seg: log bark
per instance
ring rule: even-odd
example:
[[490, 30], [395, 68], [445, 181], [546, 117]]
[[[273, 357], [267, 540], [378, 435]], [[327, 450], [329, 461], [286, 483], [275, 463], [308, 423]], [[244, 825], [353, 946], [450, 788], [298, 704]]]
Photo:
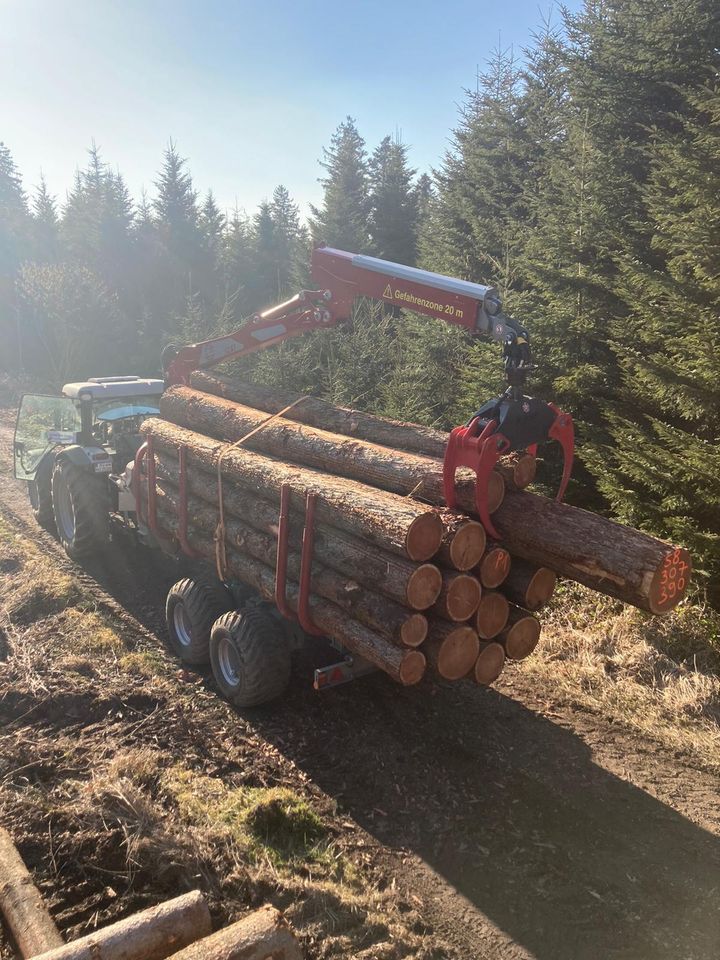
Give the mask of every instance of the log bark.
[[[390, 599], [419, 611], [429, 609], [438, 598], [442, 585], [442, 576], [437, 566], [427, 563], [419, 565], [325, 524], [317, 524], [315, 530], [316, 554], [321, 556], [325, 564], [348, 576], [354, 577], [370, 589], [374, 588]], [[226, 513], [238, 519], [251, 518], [254, 527], [277, 538], [279, 518], [279, 507], [233, 483], [226, 483], [224, 487], [223, 496]], [[216, 475], [193, 469], [187, 479], [190, 493], [214, 509], [215, 525], [218, 518], [218, 496]], [[177, 461], [164, 451], [162, 458], [157, 460], [157, 475], [163, 484], [171, 484], [171, 489], [177, 489], [179, 478]], [[302, 533], [304, 519], [296, 513], [291, 512], [291, 535], [297, 543]]]
[[476, 611], [480, 602], [482, 589], [480, 583], [475, 577], [465, 574], [444, 573], [443, 578], [443, 585], [439, 598], [432, 608], [435, 614], [447, 620], [455, 622], [461, 622], [469, 620]]
[[[370, 442], [357, 440], [282, 418], [270, 419], [266, 413], [249, 406], [182, 386], [168, 388], [159, 401], [161, 416], [173, 423], [227, 442], [234, 442], [257, 430], [243, 445], [248, 449], [269, 455], [284, 461], [310, 467], [341, 476], [384, 490], [440, 506], [445, 506], [442, 465], [438, 460]], [[458, 508], [470, 513], [475, 513], [475, 482], [472, 474], [466, 470], [457, 472], [456, 495]], [[498, 473], [492, 473], [488, 490], [489, 508], [492, 513], [501, 504], [506, 486]]]
[[593, 513], [527, 492], [509, 493], [493, 518], [503, 543], [513, 555], [548, 568], [563, 576], [652, 613], [663, 614], [673, 609], [688, 591], [692, 562], [688, 551]]
[[319, 520], [371, 541], [393, 553], [418, 561], [428, 560], [438, 551], [445, 528], [439, 512], [408, 499], [383, 491], [376, 490], [359, 483], [306, 468], [292, 466], [240, 448], [228, 449], [226, 444], [159, 419], [145, 420], [143, 431], [148, 437], [152, 434], [157, 450], [167, 450], [176, 457], [179, 446], [185, 444], [188, 451], [188, 474], [198, 468], [216, 474], [219, 456], [225, 451], [222, 461], [223, 478], [241, 485], [279, 504], [279, 488], [286, 482], [291, 489], [291, 505], [304, 512], [307, 492], [318, 494], [317, 515]]
[[532, 483], [535, 478], [537, 467], [536, 458], [528, 453], [516, 451], [506, 455], [501, 458], [495, 469], [503, 478], [511, 490], [523, 490]]
[[496, 544], [489, 544], [486, 549], [475, 571], [483, 587], [490, 589], [494, 589], [504, 582], [510, 572], [512, 563], [510, 554], [507, 550]]
[[557, 577], [553, 570], [523, 561], [516, 560], [513, 564], [511, 570], [499, 589], [513, 603], [529, 611], [536, 611], [540, 609], [552, 598], [557, 582]]
[[476, 632], [470, 627], [453, 625], [441, 620], [431, 621], [429, 636], [423, 647], [428, 662], [436, 673], [441, 677], [448, 680], [458, 680], [466, 676], [472, 668], [478, 656], [480, 643]]
[[294, 934], [280, 913], [274, 908], [267, 905], [239, 921], [176, 953], [173, 960], [302, 960], [302, 951]]
[[0, 827], [0, 910], [22, 956], [28, 958], [63, 945], [63, 938], [44, 904], [43, 900], [9, 834]]
[[201, 893], [197, 890], [136, 914], [66, 945], [41, 954], [36, 960], [163, 960], [195, 941], [208, 935], [212, 928], [209, 910]]
[[532, 615], [517, 607], [511, 607], [506, 628], [499, 634], [499, 639], [503, 646], [507, 657], [514, 660], [521, 660], [529, 656], [534, 650], [539, 640], [541, 628], [539, 620]]
[[509, 604], [507, 598], [499, 592], [484, 590], [476, 613], [472, 622], [480, 638], [484, 640], [490, 640], [498, 636], [507, 624], [509, 613]]
[[[404, 685], [411, 685], [419, 682], [425, 672], [426, 658], [419, 650], [403, 648], [394, 644], [357, 621], [334, 603], [312, 594], [308, 603], [314, 624], [329, 637], [337, 640], [349, 650], [364, 658]], [[275, 603], [275, 573], [270, 567], [251, 557], [232, 549], [228, 551], [228, 570], [239, 580], [255, 589], [264, 599]], [[209, 560], [214, 561], [215, 549], [211, 540], [198, 540], [195, 544], [196, 549]], [[287, 585], [287, 598], [290, 608], [297, 611], [298, 584], [289, 578]], [[177, 518], [165, 513], [161, 519], [161, 526], [174, 537], [177, 533]]]
[[496, 642], [485, 642], [480, 644], [480, 652], [469, 677], [480, 685], [489, 685], [498, 679], [504, 668], [505, 662], [505, 652], [503, 646]]
[[[427, 636], [428, 624], [426, 617], [361, 586], [355, 579], [345, 577], [313, 558], [311, 586], [314, 593], [337, 604], [352, 616], [393, 642], [412, 647], [420, 646]], [[277, 539], [271, 535], [255, 529], [252, 525], [227, 516], [225, 526], [226, 545], [259, 560], [275, 571], [276, 563]], [[206, 551], [212, 542], [206, 531], [213, 530], [216, 517], [212, 509], [194, 497], [188, 499], [188, 516], [190, 523], [188, 538], [191, 545], [204, 542]], [[158, 484], [158, 508], [167, 526], [167, 517], [177, 516], [178, 500], [174, 493]], [[298, 539], [288, 546], [287, 573], [293, 579], [299, 582], [301, 563]], [[324, 556], [315, 549], [314, 556]]]

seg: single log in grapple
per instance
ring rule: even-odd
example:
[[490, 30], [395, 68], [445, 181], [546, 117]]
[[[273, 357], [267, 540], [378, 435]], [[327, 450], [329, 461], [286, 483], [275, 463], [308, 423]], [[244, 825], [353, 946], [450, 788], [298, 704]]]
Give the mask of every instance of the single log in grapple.
[[[342, 651], [341, 659], [316, 671], [315, 686], [322, 689], [378, 667], [404, 686], [418, 683], [424, 675], [488, 685], [498, 678], [506, 662], [530, 656], [542, 630], [535, 614], [550, 600], [559, 574], [655, 614], [670, 611], [687, 592], [691, 560], [686, 551], [597, 515], [560, 503], [573, 457], [572, 420], [567, 414], [522, 393], [531, 365], [527, 330], [503, 315], [495, 292], [490, 288], [321, 247], [313, 254], [313, 277], [321, 286], [259, 315], [234, 334], [181, 349], [168, 356], [167, 383], [119, 377], [68, 385], [43, 429], [43, 398], [24, 398], [15, 445], [16, 473], [27, 480], [38, 519], [54, 524], [67, 551], [77, 557], [106, 541], [114, 523], [187, 562], [188, 574], [169, 591], [166, 614], [171, 648], [188, 663], [211, 662], [220, 690], [239, 706], [258, 704], [281, 694], [290, 678], [291, 648], [309, 636], [323, 636]], [[406, 306], [502, 341], [507, 390], [450, 434], [285, 393], [207, 371], [214, 364], [346, 319], [358, 294]], [[560, 493], [554, 501], [525, 490], [535, 477], [537, 445], [553, 438], [560, 443], [566, 456]]]

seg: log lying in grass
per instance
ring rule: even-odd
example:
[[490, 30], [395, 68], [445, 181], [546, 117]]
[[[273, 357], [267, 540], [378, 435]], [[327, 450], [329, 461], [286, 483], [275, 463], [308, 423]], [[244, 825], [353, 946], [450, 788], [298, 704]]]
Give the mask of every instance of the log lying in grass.
[[507, 598], [499, 592], [484, 590], [476, 613], [472, 622], [480, 638], [484, 640], [490, 640], [498, 636], [505, 627], [509, 616], [509, 604]]
[[216, 473], [219, 456], [225, 451], [222, 461], [223, 477], [278, 503], [280, 487], [286, 482], [291, 489], [291, 507], [304, 511], [306, 492], [318, 493], [317, 516], [320, 521], [333, 525], [368, 540], [393, 553], [418, 561], [429, 560], [439, 549], [445, 529], [440, 513], [407, 498], [371, 488], [351, 480], [317, 472], [308, 468], [295, 467], [240, 448], [228, 449], [226, 444], [161, 420], [152, 418], [145, 421], [142, 432], [152, 436], [156, 447], [177, 456], [178, 447], [184, 444], [188, 451], [188, 472], [199, 469]]
[[[418, 564], [389, 553], [328, 525], [318, 524], [315, 529], [315, 553], [327, 565], [396, 601], [418, 611], [429, 609], [439, 596], [442, 585], [442, 577], [439, 569], [431, 563]], [[241, 518], [249, 517], [256, 528], [277, 538], [279, 515], [279, 504], [274, 505], [235, 484], [227, 483], [222, 490], [225, 510], [230, 517]], [[203, 520], [194, 519], [196, 508], [205, 503], [214, 510], [213, 530], [218, 516], [218, 493], [216, 476], [200, 470], [191, 470], [188, 476], [188, 488], [191, 493], [189, 520], [196, 523], [209, 523], [209, 514], [203, 513]], [[157, 465], [157, 473], [161, 483], [169, 492], [177, 489], [179, 478], [177, 460], [165, 453]], [[303, 521], [300, 515], [294, 513], [291, 517], [291, 536], [297, 544], [303, 530]]]
[[41, 895], [34, 883], [9, 834], [0, 827], [0, 911], [23, 957], [32, 957], [63, 945], [63, 940], [57, 927], [45, 906]]
[[431, 621], [428, 639], [423, 646], [428, 662], [436, 673], [441, 677], [448, 680], [459, 680], [467, 675], [477, 660], [480, 644], [476, 632], [469, 626], [456, 626], [440, 620]]
[[558, 574], [653, 613], [666, 613], [673, 609], [687, 592], [691, 571], [691, 557], [687, 551], [593, 513], [527, 492], [509, 492], [493, 519], [504, 544], [513, 555], [553, 570]]
[[450, 621], [461, 622], [469, 620], [477, 609], [481, 599], [482, 588], [479, 582], [475, 577], [465, 574], [444, 573], [443, 578], [443, 586], [439, 597], [432, 609], [435, 614]]
[[[160, 414], [172, 423], [227, 442], [234, 442], [257, 430], [245, 443], [245, 447], [283, 460], [346, 477], [373, 487], [441, 506], [445, 504], [442, 465], [432, 458], [365, 441], [361, 441], [295, 422], [285, 418], [270, 419], [263, 411], [186, 387], [175, 386], [167, 389], [160, 400]], [[476, 511], [474, 478], [466, 471], [456, 483], [457, 507], [468, 512]], [[489, 508], [492, 513], [503, 501], [505, 486], [501, 477], [493, 472], [488, 488]]]
[[502, 593], [512, 602], [529, 611], [536, 611], [540, 609], [552, 598], [557, 582], [557, 577], [553, 570], [523, 561], [515, 560], [507, 577], [499, 588]]
[[194, 891], [138, 913], [68, 944], [41, 954], [35, 960], [163, 960], [197, 940], [210, 934], [212, 927], [208, 908], [200, 892]]
[[302, 960], [302, 951], [294, 934], [278, 911], [270, 906], [265, 906], [239, 921], [182, 950], [175, 955], [174, 960]]
[[494, 589], [504, 582], [511, 569], [512, 562], [509, 552], [497, 544], [489, 543], [475, 571], [483, 587], [490, 589]]
[[541, 628], [540, 623], [536, 617], [517, 607], [511, 607], [507, 625], [499, 636], [499, 640], [502, 644], [509, 659], [521, 660], [529, 656], [534, 650], [539, 640]]
[[535, 478], [537, 466], [536, 458], [528, 453], [520, 452], [513, 452], [502, 457], [495, 468], [511, 489], [522, 490], [529, 486]]
[[505, 664], [505, 652], [503, 646], [496, 642], [482, 642], [480, 646], [480, 652], [469, 677], [480, 685], [490, 685], [500, 676]]
[[[311, 615], [315, 625], [329, 637], [337, 640], [347, 648], [370, 662], [404, 685], [411, 685], [419, 682], [425, 672], [426, 658], [419, 650], [406, 649], [396, 645], [352, 618], [336, 604], [312, 594], [309, 603]], [[275, 573], [270, 567], [251, 557], [233, 550], [228, 550], [228, 567], [231, 574], [239, 580], [255, 589], [266, 600], [275, 602]], [[207, 539], [195, 540], [194, 547], [206, 558], [214, 561], [215, 549], [211, 533]], [[160, 522], [162, 527], [169, 533], [176, 536], [178, 531], [176, 516], [163, 512]], [[298, 589], [296, 581], [287, 580], [287, 598], [290, 608], [297, 611]]]
[[[361, 586], [355, 579], [345, 577], [314, 558], [312, 566], [312, 590], [318, 595], [337, 604], [355, 618], [393, 642], [412, 647], [421, 646], [427, 635], [429, 625], [425, 616]], [[258, 530], [248, 523], [228, 517], [225, 524], [226, 542], [227, 547], [247, 554], [275, 569], [277, 541], [273, 536]], [[191, 521], [189, 540], [192, 545], [197, 539], [208, 547], [211, 541], [207, 531], [213, 531], [216, 517], [212, 509], [192, 496], [188, 504], [188, 514]], [[178, 501], [175, 495], [158, 484], [158, 508], [163, 519], [177, 513]], [[299, 582], [301, 563], [298, 540], [293, 548], [289, 545], [287, 561], [287, 573], [293, 579]]]

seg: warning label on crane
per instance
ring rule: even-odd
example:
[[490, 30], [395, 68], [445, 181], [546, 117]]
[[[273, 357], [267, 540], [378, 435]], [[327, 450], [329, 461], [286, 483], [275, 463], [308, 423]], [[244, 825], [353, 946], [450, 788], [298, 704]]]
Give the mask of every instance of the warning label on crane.
[[384, 298], [392, 299], [393, 297], [392, 289], [390, 284], [388, 283], [385, 288], [383, 295]]

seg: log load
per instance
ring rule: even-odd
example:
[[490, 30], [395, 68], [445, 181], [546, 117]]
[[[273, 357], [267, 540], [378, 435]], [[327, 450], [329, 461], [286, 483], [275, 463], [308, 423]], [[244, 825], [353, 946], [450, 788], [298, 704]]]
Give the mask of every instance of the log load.
[[481, 639], [486, 640], [491, 640], [498, 636], [505, 627], [508, 620], [510, 607], [507, 598], [502, 594], [496, 591], [484, 590], [476, 613], [473, 619], [472, 624]]
[[464, 574], [444, 573], [442, 587], [438, 600], [432, 607], [433, 612], [448, 621], [461, 622], [469, 620], [476, 611], [481, 599], [482, 588], [478, 580], [474, 577]]
[[[425, 616], [363, 587], [354, 579], [346, 577], [313, 558], [312, 571], [312, 590], [320, 596], [335, 603], [354, 617], [391, 641], [410, 647], [419, 647], [428, 634], [428, 623]], [[259, 531], [248, 523], [228, 517], [225, 523], [226, 544], [241, 553], [246, 553], [275, 570], [277, 540], [272, 535]], [[191, 497], [188, 504], [188, 515], [191, 524], [189, 538], [191, 543], [204, 540], [209, 544], [208, 533], [214, 530], [216, 515], [212, 508]], [[176, 518], [179, 502], [174, 493], [157, 484], [159, 516], [167, 522], [168, 517]], [[295, 548], [289, 548], [287, 560], [287, 573], [293, 579], [299, 582], [301, 563], [298, 540]]]
[[529, 656], [534, 650], [539, 640], [541, 628], [538, 619], [520, 608], [511, 606], [506, 628], [499, 634], [499, 640], [502, 644], [509, 659], [522, 660]]
[[278, 910], [268, 905], [254, 912], [241, 920], [182, 950], [175, 954], [173, 960], [302, 960], [303, 955], [297, 939]]
[[490, 589], [494, 589], [504, 582], [510, 572], [512, 561], [509, 552], [497, 544], [491, 543], [487, 546], [475, 572], [483, 587]]
[[[439, 597], [442, 586], [442, 575], [437, 566], [428, 563], [418, 564], [401, 558], [330, 526], [320, 523], [315, 526], [315, 553], [327, 565], [413, 610], [423, 611], [431, 607]], [[279, 516], [278, 507], [232, 483], [226, 483], [223, 489], [224, 509], [233, 518], [251, 518], [255, 528], [277, 537]], [[218, 495], [216, 474], [194, 469], [188, 473], [189, 507], [189, 521], [196, 524], [209, 522], [209, 515], [199, 510], [204, 504], [213, 507], [215, 519], [212, 528], [217, 521]], [[176, 493], [179, 481], [178, 463], [169, 453], [157, 460], [156, 469], [162, 490]], [[291, 519], [291, 537], [296, 544], [302, 534], [303, 522], [301, 516], [293, 515]]]
[[423, 650], [432, 669], [439, 676], [447, 680], [459, 680], [468, 674], [477, 660], [480, 644], [477, 634], [471, 627], [453, 625], [441, 620], [431, 621], [428, 639], [423, 646]]
[[540, 609], [552, 598], [557, 582], [557, 577], [553, 570], [523, 561], [516, 560], [513, 564], [509, 574], [499, 587], [500, 591], [511, 601], [518, 606], [530, 611], [536, 611]]
[[34, 883], [9, 834], [0, 827], [0, 913], [4, 918], [17, 946], [23, 957], [32, 957], [63, 945], [63, 940], [57, 927], [45, 906], [41, 895]]
[[189, 473], [198, 468], [217, 474], [218, 457], [224, 452], [222, 463], [223, 477], [278, 503], [280, 487], [287, 483], [291, 490], [291, 506], [303, 511], [307, 492], [318, 494], [317, 516], [319, 520], [366, 539], [391, 552], [416, 561], [429, 560], [439, 549], [445, 529], [441, 514], [412, 500], [383, 491], [375, 490], [354, 481], [305, 468], [292, 466], [240, 448], [228, 449], [226, 444], [159, 419], [151, 418], [144, 422], [142, 429], [146, 436], [152, 436], [156, 448], [176, 456], [179, 446], [185, 445], [188, 452]]
[[505, 664], [505, 652], [503, 647], [499, 642], [481, 642], [479, 655], [471, 672], [468, 676], [478, 684], [487, 686], [492, 684], [501, 674]]
[[138, 913], [72, 942], [36, 956], [35, 960], [163, 960], [197, 940], [210, 934], [212, 928], [209, 911], [202, 894], [197, 890]]
[[[160, 413], [167, 420], [175, 424], [227, 442], [235, 442], [255, 431], [244, 444], [246, 448], [287, 461], [359, 481], [367, 485], [440, 506], [445, 506], [442, 464], [433, 458], [365, 441], [361, 441], [295, 422], [283, 417], [272, 419], [263, 411], [186, 387], [174, 386], [165, 391], [160, 400]], [[468, 512], [476, 512], [475, 478], [469, 470], [460, 470], [455, 487], [458, 508]], [[488, 490], [489, 510], [494, 513], [504, 497], [505, 486], [499, 474], [492, 472]]]
[[526, 492], [509, 492], [493, 518], [504, 544], [514, 556], [551, 569], [560, 575], [655, 614], [669, 613], [687, 593], [691, 571], [691, 558], [688, 551], [588, 511]]
[[[401, 648], [357, 621], [335, 604], [311, 593], [309, 607], [314, 623], [326, 636], [337, 640], [349, 650], [369, 661], [403, 685], [411, 685], [419, 682], [425, 672], [426, 658], [420, 650]], [[240, 581], [252, 587], [266, 600], [275, 602], [275, 573], [268, 565], [230, 548], [227, 553], [229, 572]], [[211, 531], [207, 531], [203, 539], [194, 539], [193, 546], [201, 555], [210, 560], [214, 560], [215, 548]], [[164, 511], [159, 519], [162, 529], [175, 537], [178, 533], [177, 517]], [[289, 578], [287, 584], [287, 598], [290, 608], [297, 611], [298, 584]]]

